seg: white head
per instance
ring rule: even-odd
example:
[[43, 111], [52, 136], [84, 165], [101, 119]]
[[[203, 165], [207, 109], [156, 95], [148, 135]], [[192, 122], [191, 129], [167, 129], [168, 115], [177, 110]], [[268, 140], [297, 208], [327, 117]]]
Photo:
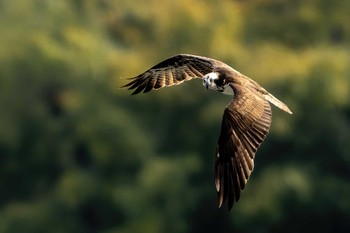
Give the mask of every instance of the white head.
[[[232, 95], [234, 94], [232, 89], [227, 82], [227, 84], [224, 83], [225, 80], [219, 80], [219, 76], [218, 73], [214, 72], [211, 72], [204, 76], [203, 81], [203, 86], [204, 86], [208, 89], [210, 89], [218, 91], [224, 94]], [[223, 85], [219, 86], [218, 87], [218, 83], [220, 83]]]
[[214, 81], [219, 79], [218, 73], [214, 72], [213, 72], [206, 74], [203, 79], [203, 86], [204, 86], [208, 89], [217, 90], [217, 91], [219, 90], [215, 82]]

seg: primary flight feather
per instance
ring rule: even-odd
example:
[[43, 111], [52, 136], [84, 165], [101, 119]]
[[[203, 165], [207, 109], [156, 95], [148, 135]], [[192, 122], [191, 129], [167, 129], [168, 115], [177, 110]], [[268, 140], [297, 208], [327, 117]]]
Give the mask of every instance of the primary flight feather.
[[233, 95], [231, 102], [226, 106], [222, 119], [221, 130], [216, 148], [215, 161], [215, 185], [218, 196], [218, 205], [220, 208], [227, 199], [229, 211], [232, 208], [233, 204], [239, 200], [241, 191], [244, 189], [254, 167], [254, 158], [256, 152], [268, 133], [270, 128], [272, 116], [270, 102], [289, 114], [293, 114], [286, 105], [264, 89], [256, 82], [235, 70], [223, 62], [210, 58], [187, 54], [179, 54], [167, 59], [152, 67], [143, 73], [133, 78], [124, 87], [134, 90], [132, 95], [137, 94], [143, 91], [144, 93], [164, 87], [176, 85], [193, 78], [199, 78], [203, 80], [203, 85], [208, 89], [216, 90], [225, 94]]

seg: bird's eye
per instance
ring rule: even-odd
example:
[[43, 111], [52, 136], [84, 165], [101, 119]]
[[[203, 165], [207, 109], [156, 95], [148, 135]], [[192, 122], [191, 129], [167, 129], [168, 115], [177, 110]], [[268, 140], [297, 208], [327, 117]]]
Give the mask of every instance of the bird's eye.
[[214, 81], [217, 86], [223, 86], [225, 84], [225, 80], [223, 79], [218, 79], [214, 80]]

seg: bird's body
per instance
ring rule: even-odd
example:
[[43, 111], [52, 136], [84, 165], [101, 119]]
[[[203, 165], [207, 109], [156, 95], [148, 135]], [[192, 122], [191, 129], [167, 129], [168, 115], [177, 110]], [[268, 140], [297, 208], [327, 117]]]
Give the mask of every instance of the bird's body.
[[216, 150], [215, 161], [215, 184], [218, 195], [218, 199], [219, 207], [221, 207], [224, 201], [228, 199], [228, 206], [230, 210], [235, 202], [239, 200], [241, 190], [243, 190], [247, 182], [254, 167], [254, 157], [256, 151], [266, 136], [269, 130], [271, 122], [271, 108], [269, 102], [286, 112], [292, 114], [287, 106], [268, 92], [257, 83], [226, 64], [217, 60], [205, 57], [186, 54], [179, 54], [167, 59], [163, 61], [141, 74], [133, 78], [131, 82], [123, 86], [134, 90], [133, 95], [143, 91], [144, 93], [155, 90], [168, 86], [176, 85], [193, 78], [202, 78], [204, 86], [208, 89], [212, 89], [226, 94], [233, 95], [231, 102], [225, 108], [221, 126], [221, 130]]

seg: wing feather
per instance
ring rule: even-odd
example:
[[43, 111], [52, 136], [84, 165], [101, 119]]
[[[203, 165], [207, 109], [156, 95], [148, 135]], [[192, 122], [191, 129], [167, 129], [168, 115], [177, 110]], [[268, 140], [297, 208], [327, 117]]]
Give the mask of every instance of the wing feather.
[[[154, 77], [151, 78], [153, 78], [157, 81], [156, 82], [153, 89], [158, 89], [162, 88], [165, 84], [165, 82], [163, 74], [161, 74], [165, 71], [161, 71], [161, 72], [155, 74]], [[147, 85], [144, 85], [146, 86], [141, 88], [143, 88], [147, 89]]]
[[148, 80], [148, 82], [145, 89], [144, 88], [144, 92], [148, 92], [152, 90], [154, 88], [157, 81], [156, 77], [150, 77]]
[[235, 96], [229, 105], [225, 109], [222, 122], [221, 131], [216, 151], [215, 172], [216, 175], [215, 180], [216, 188], [219, 198], [218, 203], [219, 207], [228, 199], [228, 208], [231, 209], [235, 201], [239, 201], [241, 190], [244, 189], [254, 167], [254, 160], [255, 153], [267, 135], [271, 124], [271, 108], [269, 103], [261, 93], [248, 89], [243, 86], [236, 84], [230, 84], [234, 90]]
[[169, 72], [165, 72], [165, 84], [166, 86], [170, 86], [173, 85], [174, 81], [173, 83], [173, 76], [171, 70]]

